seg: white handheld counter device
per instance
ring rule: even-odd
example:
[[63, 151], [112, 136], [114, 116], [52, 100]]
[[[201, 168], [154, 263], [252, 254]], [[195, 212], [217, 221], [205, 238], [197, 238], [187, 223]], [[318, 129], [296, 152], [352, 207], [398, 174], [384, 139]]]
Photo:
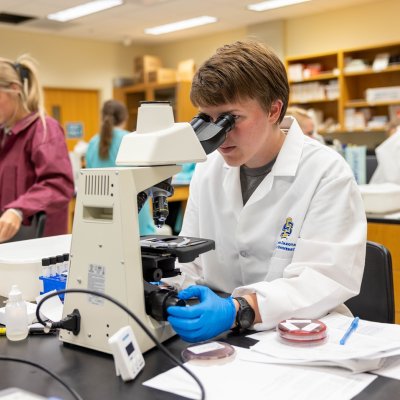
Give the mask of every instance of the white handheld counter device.
[[121, 377], [124, 381], [133, 380], [145, 365], [144, 359], [132, 330], [130, 326], [125, 326], [119, 330], [108, 340], [114, 359], [116, 370], [116, 375]]

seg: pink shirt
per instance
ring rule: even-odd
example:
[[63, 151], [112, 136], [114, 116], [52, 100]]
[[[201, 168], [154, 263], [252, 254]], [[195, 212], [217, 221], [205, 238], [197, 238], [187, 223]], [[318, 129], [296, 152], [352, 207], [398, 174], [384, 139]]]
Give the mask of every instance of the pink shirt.
[[47, 217], [44, 235], [49, 236], [67, 233], [68, 219], [68, 204], [74, 193], [74, 187], [72, 169], [65, 141], [63, 130], [57, 121], [50, 117], [46, 117], [47, 130], [45, 131], [41, 120], [38, 114], [33, 113], [16, 123], [7, 135], [0, 126], [0, 212], [10, 208], [20, 209], [24, 217], [23, 224], [29, 224], [28, 218], [40, 211], [45, 211]]

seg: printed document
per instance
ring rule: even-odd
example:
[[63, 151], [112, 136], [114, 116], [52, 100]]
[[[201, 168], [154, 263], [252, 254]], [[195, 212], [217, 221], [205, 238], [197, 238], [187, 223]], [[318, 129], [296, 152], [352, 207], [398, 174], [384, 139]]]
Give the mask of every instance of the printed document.
[[[343, 369], [335, 368], [305, 368], [297, 366], [278, 365], [249, 362], [242, 360], [250, 350], [236, 347], [236, 354], [228, 359], [225, 363], [221, 363], [210, 361], [199, 363], [189, 362], [184, 364], [200, 379], [205, 388], [207, 400], [219, 400], [223, 399], [238, 400], [248, 399], [257, 400], [273, 399], [278, 398], [282, 400], [320, 400], [322, 392], [324, 400], [350, 399], [359, 393], [377, 377], [370, 374], [354, 374]], [[183, 369], [176, 367], [143, 383], [146, 386], [169, 392], [192, 399], [200, 399], [200, 390], [198, 384]]]

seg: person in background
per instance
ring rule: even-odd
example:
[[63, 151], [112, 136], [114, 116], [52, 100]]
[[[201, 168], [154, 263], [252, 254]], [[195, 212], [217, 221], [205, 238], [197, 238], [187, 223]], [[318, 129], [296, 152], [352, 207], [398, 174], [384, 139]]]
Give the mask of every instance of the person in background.
[[55, 119], [45, 115], [42, 91], [34, 59], [27, 55], [21, 55], [16, 62], [0, 57], [0, 215], [0, 242], [8, 241], [19, 231], [21, 224], [29, 225], [32, 216], [43, 210], [46, 214], [44, 236], [58, 235], [67, 233], [68, 217], [68, 205], [74, 193], [74, 188], [71, 164], [69, 158], [63, 129]]
[[294, 117], [297, 121], [304, 134], [310, 137], [319, 141], [323, 144], [325, 143], [323, 136], [317, 133], [315, 124], [314, 120], [308, 111], [299, 107], [292, 106], [287, 108], [286, 115]]
[[[118, 152], [123, 136], [130, 132], [124, 129], [128, 118], [128, 112], [126, 106], [122, 103], [116, 100], [107, 100], [103, 105], [101, 114], [102, 118], [100, 133], [95, 135], [90, 141], [86, 153], [86, 168], [103, 168], [114, 167]], [[147, 200], [139, 213], [139, 227], [140, 235], [147, 235], [154, 234], [156, 230], [150, 211], [149, 203]]]
[[395, 123], [390, 123], [388, 129], [389, 137], [380, 144], [375, 150], [377, 161], [377, 166], [371, 178], [369, 183], [373, 184], [392, 183], [400, 186], [400, 126]]
[[[344, 313], [350, 313], [342, 303], [359, 293], [363, 272], [366, 247], [366, 218], [362, 200], [351, 169], [338, 153], [303, 134], [294, 117], [285, 117], [289, 94], [289, 87], [284, 65], [273, 51], [260, 43], [252, 41], [240, 41], [222, 47], [198, 69], [194, 77], [191, 90], [191, 102], [213, 121], [228, 113], [234, 117], [235, 125], [217, 151], [210, 154], [205, 162], [197, 164], [190, 185], [190, 194], [181, 231], [182, 236], [212, 239], [215, 243], [215, 250], [201, 254], [193, 263], [179, 264], [183, 276], [168, 279], [167, 283], [172, 284], [180, 290], [178, 297], [182, 299], [199, 298], [199, 304], [184, 307], [168, 306], [169, 322], [182, 339], [191, 342], [207, 340], [233, 328], [263, 330], [275, 328], [280, 321], [289, 318], [318, 318], [335, 309]], [[226, 298], [218, 296], [214, 291], [232, 294]]]

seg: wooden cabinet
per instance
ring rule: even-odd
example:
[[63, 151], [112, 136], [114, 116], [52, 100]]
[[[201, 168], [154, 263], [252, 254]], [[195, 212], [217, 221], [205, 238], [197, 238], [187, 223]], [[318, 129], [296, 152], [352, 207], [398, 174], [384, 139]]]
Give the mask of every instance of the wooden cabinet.
[[128, 124], [127, 129], [133, 131], [136, 129], [137, 113], [140, 101], [168, 101], [171, 103], [174, 113], [175, 122], [189, 122], [197, 114], [198, 110], [192, 104], [189, 96], [190, 92], [191, 82], [178, 82], [159, 84], [155, 83], [151, 84], [140, 84], [127, 87], [117, 88], [114, 89], [114, 98], [123, 102], [127, 105], [129, 114]]
[[[353, 124], [349, 122], [349, 118], [357, 112], [362, 120], [363, 116], [368, 122], [368, 129], [373, 130], [383, 129], [378, 120], [387, 118], [387, 121], [394, 117], [396, 108], [400, 115], [400, 43], [374, 47], [353, 49], [343, 51], [343, 89], [342, 93], [343, 105], [343, 120], [344, 128], [351, 129]], [[354, 62], [356, 66], [354, 69]]]
[[332, 132], [377, 131], [386, 132], [390, 121], [400, 122], [400, 43], [393, 43], [376, 46], [341, 50], [330, 53], [287, 58], [286, 63], [291, 91], [290, 104], [313, 110], [320, 116], [319, 126], [321, 133]]

